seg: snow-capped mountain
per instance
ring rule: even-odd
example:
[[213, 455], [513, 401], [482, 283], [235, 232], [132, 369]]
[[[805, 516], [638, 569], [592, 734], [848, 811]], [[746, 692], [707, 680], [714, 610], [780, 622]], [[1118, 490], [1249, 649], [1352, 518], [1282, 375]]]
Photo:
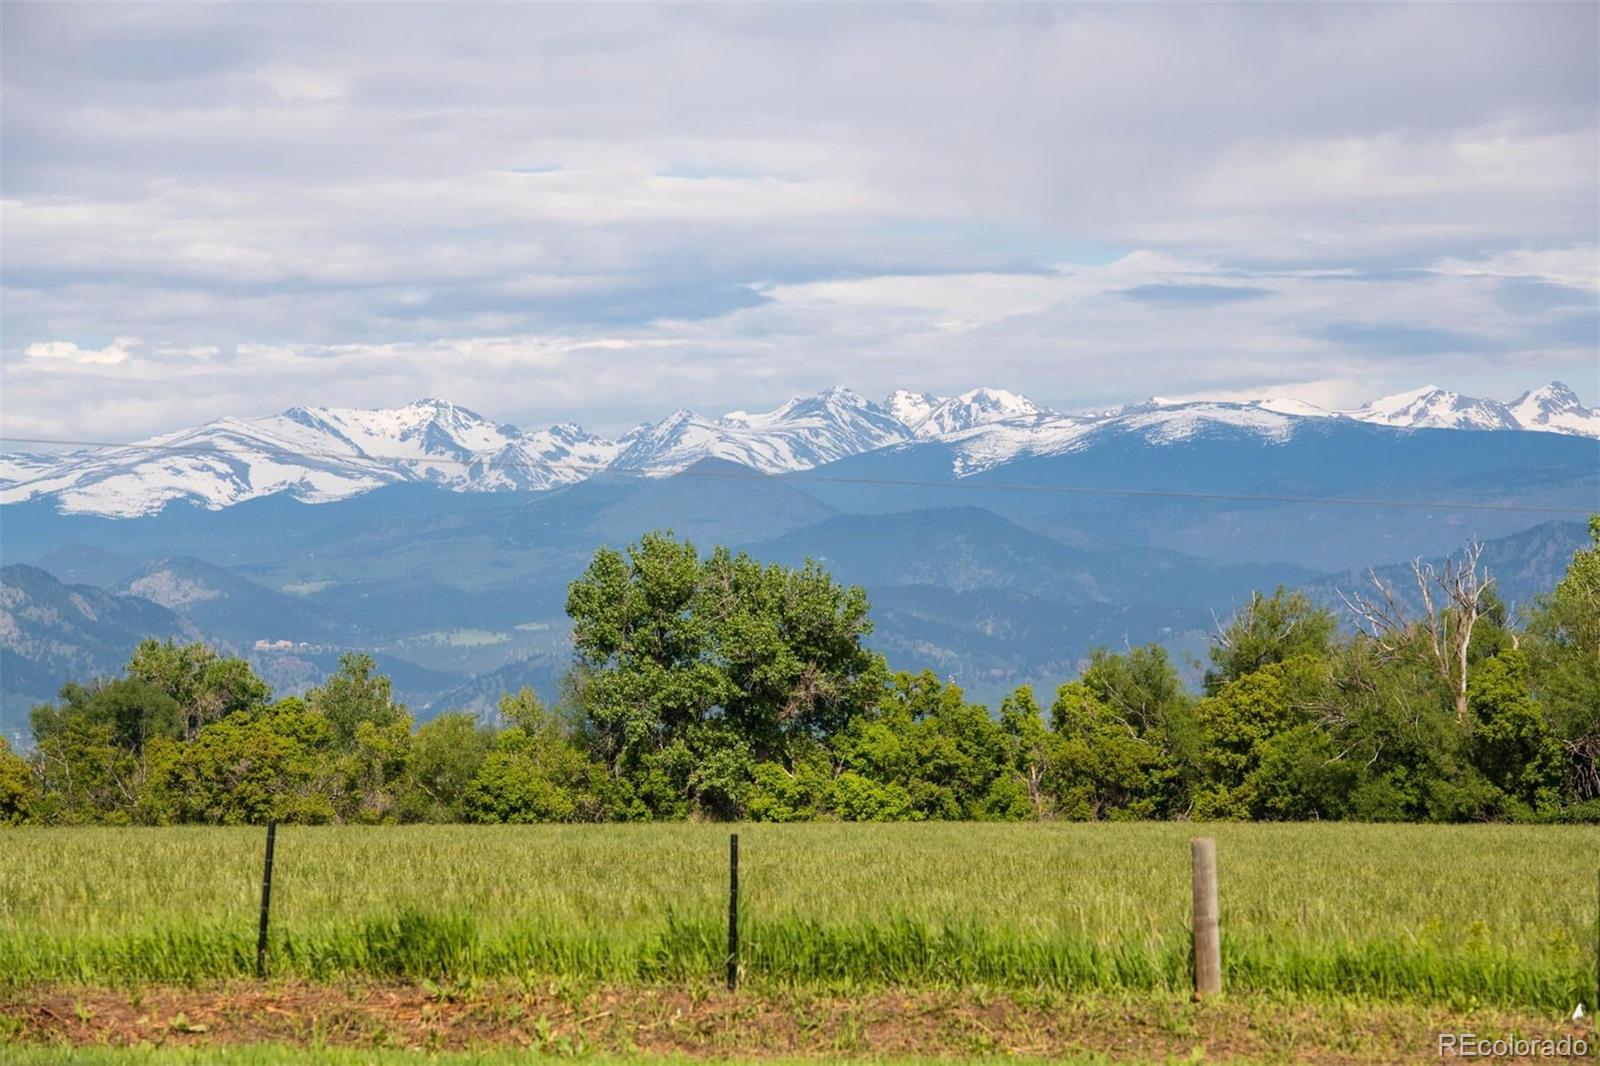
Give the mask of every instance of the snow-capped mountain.
[[63, 512], [128, 517], [152, 513], [179, 499], [212, 509], [283, 492], [310, 504], [345, 498], [388, 484], [410, 481], [432, 482], [463, 490], [541, 489], [582, 479], [613, 460], [617, 445], [568, 425], [526, 434], [511, 426], [496, 425], [467, 409], [440, 400], [424, 399], [393, 410], [295, 407], [278, 415], [254, 419], [222, 418], [200, 426], [116, 448], [87, 450], [46, 457], [33, 454], [2, 469], [15, 476], [0, 484], [0, 504], [52, 495]]
[[1341, 414], [1359, 420], [1410, 428], [1438, 428], [1541, 431], [1600, 437], [1600, 412], [1584, 406], [1571, 388], [1560, 382], [1552, 382], [1536, 390], [1526, 392], [1508, 403], [1466, 396], [1435, 386], [1431, 386], [1374, 400], [1359, 408]]
[[1422, 388], [1381, 398], [1347, 413], [1349, 417], [1379, 424], [1411, 428], [1491, 429], [1523, 429], [1506, 404], [1491, 400], [1463, 396], [1454, 392], [1430, 385]]
[[1115, 434], [1134, 435], [1154, 445], [1173, 444], [1224, 426], [1247, 432], [1269, 444], [1288, 440], [1307, 419], [1338, 417], [1333, 413], [1298, 401], [1264, 400], [1245, 402], [1203, 401], [1177, 402], [1154, 398], [1143, 403], [1123, 406], [1107, 412], [1077, 416], [1048, 413], [982, 424], [938, 437], [953, 446], [953, 473], [965, 477], [1020, 458], [1082, 451]]
[[913, 427], [920, 437], [938, 437], [996, 423], [1058, 419], [1061, 415], [1025, 397], [1002, 389], [978, 388], [942, 401], [928, 412], [926, 418]]
[[885, 399], [882, 406], [894, 417], [907, 427], [913, 429], [926, 423], [931, 413], [945, 401], [939, 397], [930, 393], [914, 393], [907, 390], [896, 390]]
[[475, 458], [468, 467], [469, 479], [467, 486], [476, 491], [541, 490], [579, 481], [611, 466], [626, 444], [586, 432], [577, 424], [568, 422], [542, 430], [521, 432], [494, 455], [485, 459]]
[[62, 512], [127, 517], [154, 513], [175, 500], [215, 509], [280, 492], [309, 503], [342, 499], [390, 484], [422, 481], [461, 491], [543, 490], [583, 480], [603, 470], [661, 476], [711, 457], [769, 473], [799, 471], [880, 448], [937, 445], [946, 448], [953, 476], [964, 477], [1024, 457], [1079, 451], [1112, 434], [1136, 434], [1151, 444], [1169, 445], [1217, 431], [1246, 432], [1266, 444], [1283, 443], [1311, 421], [1347, 419], [1398, 429], [1523, 430], [1600, 437], [1600, 413], [1585, 407], [1567, 386], [1554, 382], [1506, 404], [1429, 387], [1376, 400], [1351, 411], [1331, 411], [1294, 399], [1268, 398], [1244, 402], [1152, 400], [1091, 414], [1062, 414], [1006, 390], [979, 388], [949, 398], [901, 390], [875, 403], [842, 386], [796, 398], [767, 413], [732, 412], [713, 419], [683, 409], [614, 440], [587, 433], [571, 422], [527, 432], [444, 401], [426, 398], [396, 409], [296, 408], [261, 419], [226, 418], [125, 446], [56, 454], [20, 453], [0, 457], [0, 504], [47, 497]]
[[1537, 429], [1600, 437], [1600, 412], [1584, 406], [1572, 389], [1560, 382], [1553, 382], [1541, 388], [1524, 393], [1509, 405], [1509, 412], [1522, 429]]
[[54, 469], [59, 465], [61, 458], [60, 454], [16, 452], [18, 453], [0, 454], [0, 488], [39, 477]]
[[614, 469], [668, 474], [706, 458], [726, 459], [768, 473], [800, 470], [910, 439], [913, 435], [909, 428], [882, 405], [871, 403], [847, 388], [835, 387], [810, 397], [794, 398], [774, 411], [757, 414], [735, 411], [713, 420], [682, 409], [658, 424], [641, 428], [612, 464]]

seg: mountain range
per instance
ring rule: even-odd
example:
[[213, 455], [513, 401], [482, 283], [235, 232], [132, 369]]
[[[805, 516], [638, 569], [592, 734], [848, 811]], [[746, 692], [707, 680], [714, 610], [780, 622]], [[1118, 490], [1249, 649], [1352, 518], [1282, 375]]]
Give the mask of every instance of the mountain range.
[[844, 581], [864, 586], [873, 606], [873, 642], [897, 669], [934, 669], [988, 702], [1024, 681], [1046, 690], [1073, 676], [1091, 647], [1161, 641], [1183, 661], [1203, 651], [1212, 623], [1255, 589], [1300, 585], [1331, 601], [1371, 566], [1442, 556], [1479, 537], [1509, 599], [1521, 604], [1552, 585], [1600, 504], [1600, 431], [1570, 391], [1554, 384], [1503, 405], [1429, 389], [1335, 413], [1290, 400], [1150, 402], [1071, 416], [995, 388], [945, 398], [903, 391], [876, 402], [836, 388], [759, 415], [736, 412], [711, 420], [684, 411], [611, 442], [566, 425], [527, 434], [435, 400], [385, 412], [298, 408], [266, 420], [224, 419], [138, 447], [8, 459], [0, 553], [0, 735], [24, 736], [27, 710], [69, 680], [116, 672], [142, 636], [201, 639], [246, 658], [284, 694], [319, 683], [346, 650], [372, 653], [414, 711], [492, 707], [500, 692], [530, 684], [549, 697], [571, 662], [565, 592], [602, 544], [622, 548], [650, 529], [792, 565], [813, 557]]
[[1064, 414], [1002, 389], [978, 388], [949, 398], [900, 390], [877, 402], [838, 386], [757, 415], [738, 410], [713, 419], [683, 409], [611, 441], [569, 422], [527, 432], [442, 400], [426, 398], [392, 410], [296, 407], [275, 416], [249, 419], [229, 417], [130, 444], [58, 453], [14, 453], [0, 457], [0, 505], [43, 499], [62, 512], [125, 518], [156, 513], [176, 502], [213, 510], [279, 494], [310, 504], [346, 499], [389, 485], [418, 482], [466, 492], [545, 491], [608, 472], [660, 476], [679, 472], [704, 459], [723, 459], [764, 474], [804, 471], [861, 454], [939, 444], [946, 464], [932, 476], [964, 478], [1022, 459], [1088, 450], [1107, 439], [1132, 433], [1155, 445], [1176, 444], [1214, 427], [1236, 427], [1269, 444], [1285, 441], [1319, 421], [1359, 422], [1404, 429], [1531, 431], [1600, 438], [1600, 413], [1586, 407], [1568, 386], [1554, 382], [1507, 402], [1468, 397], [1433, 386], [1376, 400], [1350, 411], [1332, 411], [1292, 399], [1176, 402], [1158, 399], [1094, 413]]

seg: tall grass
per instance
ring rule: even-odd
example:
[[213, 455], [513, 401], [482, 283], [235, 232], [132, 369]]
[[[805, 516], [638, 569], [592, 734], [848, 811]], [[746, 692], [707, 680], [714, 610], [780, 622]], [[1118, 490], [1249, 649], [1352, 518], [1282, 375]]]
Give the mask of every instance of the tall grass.
[[[741, 908], [746, 978], [760, 983], [953, 985], [1180, 991], [1188, 986], [1188, 838], [1198, 830], [1185, 824], [741, 826]], [[278, 975], [403, 977], [567, 976], [635, 980], [707, 980], [720, 970], [726, 947], [726, 826], [280, 828], [273, 898], [272, 966]], [[1567, 1009], [1594, 999], [1599, 830], [1582, 827], [1321, 825], [1207, 826], [1218, 842], [1226, 983], [1232, 989]], [[253, 973], [262, 840], [259, 830], [183, 829], [0, 829], [0, 982], [197, 980]]]

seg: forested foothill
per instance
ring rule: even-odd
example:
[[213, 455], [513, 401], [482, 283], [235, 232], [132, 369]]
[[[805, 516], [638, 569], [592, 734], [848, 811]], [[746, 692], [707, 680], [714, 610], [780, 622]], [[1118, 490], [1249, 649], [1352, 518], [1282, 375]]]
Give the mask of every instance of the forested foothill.
[[1168, 652], [1158, 645], [1094, 651], [1075, 679], [1043, 698], [1024, 685], [989, 709], [932, 673], [899, 673], [863, 642], [873, 627], [866, 595], [812, 563], [793, 569], [651, 533], [623, 552], [602, 548], [567, 593], [576, 657], [559, 693], [508, 692], [492, 725], [461, 711], [416, 723], [366, 655], [346, 655], [337, 674], [303, 695], [278, 699], [246, 663], [199, 644], [145, 641], [118, 678], [72, 682], [32, 713], [32, 750], [0, 749], [0, 824], [165, 824], [638, 821], [647, 820], [1119, 820], [1600, 821], [1600, 515], [1559, 583], [1526, 610], [1509, 613], [1471, 547], [1440, 568], [1418, 563], [1407, 586], [1374, 581], [1334, 611], [1296, 590], [1257, 593], [1216, 631], [1200, 691], [1189, 691]]

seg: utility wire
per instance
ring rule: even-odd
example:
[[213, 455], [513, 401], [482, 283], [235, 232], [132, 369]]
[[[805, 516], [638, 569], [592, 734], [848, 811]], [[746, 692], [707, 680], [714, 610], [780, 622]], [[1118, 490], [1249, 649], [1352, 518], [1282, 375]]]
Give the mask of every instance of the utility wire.
[[[784, 482], [894, 487], [953, 489], [1142, 498], [1437, 509], [1586, 516], [1600, 508], [1600, 499], [1594, 507], [1544, 506], [1501, 502], [1317, 496], [990, 482], [861, 477], [786, 471], [781, 477]], [[394, 456], [268, 447], [230, 448], [215, 444], [167, 444], [140, 442], [112, 442], [0, 435], [1, 442], [114, 450], [123, 449], [182, 455], [264, 455], [272, 458], [329, 460], [348, 463], [449, 465], [488, 470], [545, 469], [532, 461], [498, 460], [488, 453], [476, 458]], [[605, 464], [563, 464], [564, 470], [642, 477], [684, 476], [738, 480], [766, 480], [777, 476], [756, 471], [706, 470], [693, 468], [647, 467], [620, 470]]]

